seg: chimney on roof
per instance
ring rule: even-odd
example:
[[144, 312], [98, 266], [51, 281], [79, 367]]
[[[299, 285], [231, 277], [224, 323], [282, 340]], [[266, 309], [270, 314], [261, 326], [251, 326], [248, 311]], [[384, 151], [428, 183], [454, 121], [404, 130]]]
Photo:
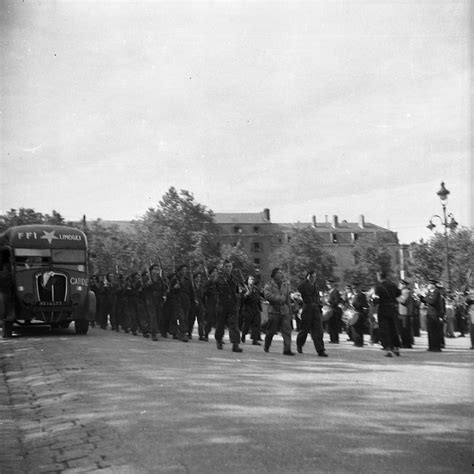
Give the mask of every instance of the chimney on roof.
[[270, 222], [270, 209], [266, 208], [263, 211], [264, 219], [269, 222]]
[[328, 215], [325, 215], [325, 223], [328, 223]]
[[312, 225], [315, 229], [316, 227], [316, 217], [314, 214], [312, 217]]
[[359, 217], [359, 226], [360, 228], [364, 228], [365, 226], [365, 220], [364, 215], [361, 214]]
[[338, 217], [337, 215], [333, 215], [333, 219], [332, 226], [335, 228], [339, 227], [338, 226]]

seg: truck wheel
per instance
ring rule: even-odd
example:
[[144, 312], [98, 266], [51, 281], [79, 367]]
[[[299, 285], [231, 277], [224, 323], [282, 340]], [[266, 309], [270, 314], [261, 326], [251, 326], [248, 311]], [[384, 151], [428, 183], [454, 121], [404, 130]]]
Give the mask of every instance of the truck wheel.
[[3, 323], [3, 338], [11, 338], [13, 334], [13, 322], [4, 320]]
[[75, 330], [76, 334], [80, 335], [84, 335], [87, 334], [89, 326], [89, 324], [88, 320], [84, 319], [80, 319], [82, 320], [75, 320]]

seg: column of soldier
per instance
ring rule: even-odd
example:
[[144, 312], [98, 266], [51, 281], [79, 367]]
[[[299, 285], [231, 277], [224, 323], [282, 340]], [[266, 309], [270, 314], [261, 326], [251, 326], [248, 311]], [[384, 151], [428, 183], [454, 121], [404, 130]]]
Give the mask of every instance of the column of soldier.
[[[400, 356], [400, 348], [412, 348], [422, 329], [428, 331], [428, 351], [440, 352], [445, 344], [444, 337], [453, 337], [456, 329], [462, 338], [469, 329], [468, 312], [473, 310], [473, 298], [460, 294], [445, 294], [437, 281], [433, 280], [421, 291], [413, 291], [405, 280], [397, 286], [382, 272], [377, 275], [378, 284], [366, 291], [362, 291], [360, 283], [356, 281], [339, 292], [335, 280], [327, 280], [327, 289], [321, 290], [316, 283], [316, 271], [310, 269], [296, 290], [292, 291], [280, 268], [273, 268], [270, 281], [263, 286], [257, 277], [251, 276], [244, 280], [241, 272], [234, 269], [230, 261], [225, 260], [220, 268], [214, 267], [205, 272], [190, 273], [187, 265], [181, 265], [172, 274], [165, 276], [160, 264], [154, 264], [142, 272], [134, 272], [127, 276], [111, 272], [103, 277], [96, 275], [91, 278], [91, 289], [96, 293], [97, 305], [96, 319], [90, 324], [106, 330], [109, 322], [113, 330], [138, 335], [157, 341], [159, 336], [166, 338], [171, 337], [187, 343], [192, 337], [196, 321], [199, 341], [207, 342], [213, 329], [217, 349], [223, 350], [225, 328], [228, 328], [232, 352], [242, 352], [240, 344], [245, 342], [248, 335], [254, 345], [262, 345], [261, 335], [264, 331], [263, 350], [268, 353], [275, 334], [279, 332], [283, 339], [283, 355], [293, 355], [291, 334], [293, 329], [297, 329], [296, 348], [300, 354], [309, 334], [319, 357], [327, 357], [323, 337], [324, 330], [329, 333], [329, 344], [338, 344], [342, 332], [346, 334], [355, 347], [364, 347], [364, 335], [369, 335], [370, 344], [380, 344], [387, 357]], [[268, 318], [262, 318], [262, 308], [262, 303], [268, 307]], [[471, 330], [472, 349], [474, 344]]]

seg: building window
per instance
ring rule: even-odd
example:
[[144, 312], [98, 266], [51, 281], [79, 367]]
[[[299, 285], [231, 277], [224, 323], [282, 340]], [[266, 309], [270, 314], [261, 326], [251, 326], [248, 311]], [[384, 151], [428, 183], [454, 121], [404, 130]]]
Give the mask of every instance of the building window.
[[253, 232], [258, 234], [260, 231], [260, 230], [259, 226], [254, 226], [253, 228]]
[[254, 265], [259, 266], [261, 262], [260, 258], [255, 258], [254, 261]]
[[253, 242], [252, 245], [252, 251], [257, 253], [262, 251], [262, 246], [261, 248], [260, 242]]
[[359, 236], [360, 235], [356, 233], [352, 233], [352, 238], [353, 242], [356, 242], [358, 240]]
[[238, 226], [234, 226], [234, 230], [233, 228], [234, 233], [240, 233], [242, 232], [242, 228]]
[[333, 244], [337, 244], [338, 242], [338, 238], [337, 234], [333, 233], [331, 234], [332, 242]]

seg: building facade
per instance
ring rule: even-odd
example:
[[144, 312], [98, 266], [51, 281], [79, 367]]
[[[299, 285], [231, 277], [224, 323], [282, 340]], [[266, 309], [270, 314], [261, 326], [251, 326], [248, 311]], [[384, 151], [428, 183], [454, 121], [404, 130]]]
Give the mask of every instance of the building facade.
[[296, 229], [311, 226], [321, 238], [323, 249], [333, 256], [336, 264], [334, 270], [335, 275], [339, 282], [344, 283], [344, 272], [355, 264], [353, 252], [355, 243], [360, 239], [375, 238], [388, 249], [397, 268], [400, 263], [400, 247], [397, 234], [390, 230], [365, 221], [364, 215], [360, 215], [357, 222], [339, 221], [338, 216], [332, 216], [330, 222], [326, 216], [324, 222], [317, 222], [315, 215], [309, 223], [272, 223], [270, 217], [270, 209], [264, 209], [261, 213], [215, 213], [215, 221], [220, 229], [220, 243], [234, 246], [239, 243], [249, 256], [251, 262], [258, 268], [265, 279], [269, 278], [270, 270], [270, 255], [275, 249], [289, 241]]

